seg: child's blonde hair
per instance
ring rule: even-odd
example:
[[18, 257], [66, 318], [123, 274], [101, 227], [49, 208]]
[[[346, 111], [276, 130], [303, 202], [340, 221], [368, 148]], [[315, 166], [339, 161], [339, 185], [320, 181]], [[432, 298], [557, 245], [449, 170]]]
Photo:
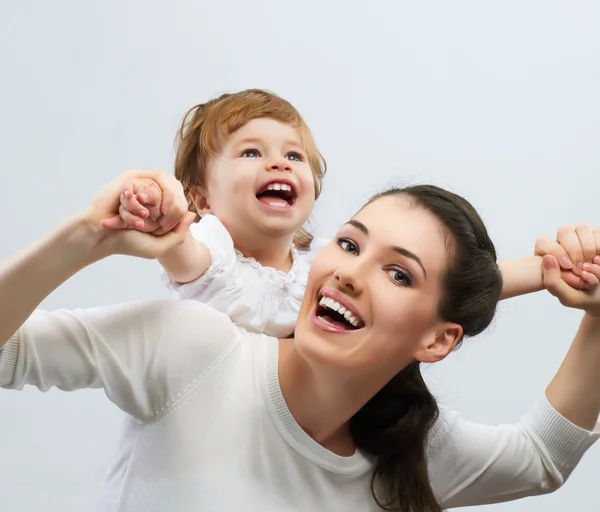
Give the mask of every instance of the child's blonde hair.
[[[216, 156], [220, 150], [220, 137], [227, 138], [250, 121], [259, 118], [270, 118], [290, 125], [298, 129], [313, 175], [315, 186], [315, 200], [319, 196], [327, 163], [317, 148], [309, 128], [299, 113], [290, 103], [273, 93], [257, 89], [250, 89], [236, 93], [223, 95], [206, 103], [194, 106], [186, 113], [177, 134], [176, 143], [175, 175], [182, 184], [188, 200], [190, 210], [198, 213], [189, 192], [199, 186], [206, 191], [207, 165], [210, 158]], [[294, 245], [300, 249], [309, 249], [313, 236], [301, 227], [295, 234]]]

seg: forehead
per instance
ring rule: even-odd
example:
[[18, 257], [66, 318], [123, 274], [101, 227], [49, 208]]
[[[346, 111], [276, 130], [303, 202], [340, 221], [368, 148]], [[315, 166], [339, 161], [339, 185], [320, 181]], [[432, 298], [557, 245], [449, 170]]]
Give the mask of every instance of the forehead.
[[369, 243], [381, 250], [386, 250], [391, 246], [401, 247], [414, 253], [420, 258], [428, 274], [444, 272], [447, 267], [449, 235], [438, 219], [429, 211], [413, 203], [409, 198], [401, 196], [384, 196], [372, 202], [355, 215], [354, 219], [365, 225], [369, 232]]
[[300, 130], [296, 127], [290, 124], [281, 122], [270, 118], [258, 118], [250, 121], [231, 134], [227, 142], [237, 142], [247, 138], [262, 139], [267, 139], [277, 141], [286, 141], [298, 144], [302, 142]]

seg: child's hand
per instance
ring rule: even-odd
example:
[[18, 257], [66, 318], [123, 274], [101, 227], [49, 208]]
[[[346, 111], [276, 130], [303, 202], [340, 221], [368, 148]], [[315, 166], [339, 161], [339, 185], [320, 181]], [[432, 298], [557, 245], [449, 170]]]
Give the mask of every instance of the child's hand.
[[561, 227], [558, 231], [556, 241], [546, 238], [541, 238], [536, 241], [535, 250], [535, 255], [542, 256], [550, 255], [555, 257], [560, 267], [562, 280], [569, 286], [578, 290], [590, 290], [600, 285], [600, 226], [591, 230], [587, 224], [581, 224], [575, 228], [568, 226]]
[[121, 197], [121, 204], [119, 210], [119, 214], [122, 220], [126, 223], [128, 227], [136, 229], [143, 232], [154, 232], [160, 229], [158, 221], [161, 215], [160, 209], [162, 198], [162, 190], [154, 180], [150, 179], [139, 179], [129, 185], [127, 189], [122, 192]]
[[152, 179], [144, 178], [138, 178], [123, 185], [123, 187], [120, 197], [119, 215], [107, 226], [105, 222], [105, 227], [116, 229], [135, 229], [142, 232], [151, 233], [159, 230], [160, 228], [158, 221], [161, 215], [160, 209], [162, 198], [162, 191], [158, 184]]
[[195, 218], [195, 214], [189, 211], [188, 204], [182, 185], [175, 177], [158, 171], [130, 171], [127, 175], [131, 177], [123, 182], [117, 202], [119, 213], [102, 221], [102, 227], [109, 229], [133, 229], [158, 236], [168, 233], [178, 227], [182, 223]]

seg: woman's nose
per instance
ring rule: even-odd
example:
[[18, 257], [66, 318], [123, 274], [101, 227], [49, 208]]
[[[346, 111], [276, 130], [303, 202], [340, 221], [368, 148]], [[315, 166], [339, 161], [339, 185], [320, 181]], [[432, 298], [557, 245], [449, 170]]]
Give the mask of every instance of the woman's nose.
[[342, 290], [353, 295], [359, 295], [364, 290], [364, 270], [358, 265], [352, 265], [339, 268], [334, 272], [334, 277]]

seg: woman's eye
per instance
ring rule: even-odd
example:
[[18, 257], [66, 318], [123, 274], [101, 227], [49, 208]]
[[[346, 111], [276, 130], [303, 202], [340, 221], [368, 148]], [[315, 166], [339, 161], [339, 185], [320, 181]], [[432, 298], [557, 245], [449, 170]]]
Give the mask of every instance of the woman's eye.
[[243, 152], [241, 156], [245, 158], [258, 158], [260, 155], [258, 151], [253, 149], [248, 149]]
[[299, 162], [303, 161], [303, 156], [298, 153], [294, 152], [287, 154], [287, 158], [290, 160]]
[[337, 242], [340, 248], [346, 252], [357, 255], [359, 252], [358, 247], [355, 243], [348, 239], [342, 238], [338, 238], [338, 242]]
[[412, 286], [412, 280], [409, 274], [405, 271], [400, 269], [395, 268], [388, 270], [388, 274], [392, 280], [396, 283], [400, 285], [407, 286]]

